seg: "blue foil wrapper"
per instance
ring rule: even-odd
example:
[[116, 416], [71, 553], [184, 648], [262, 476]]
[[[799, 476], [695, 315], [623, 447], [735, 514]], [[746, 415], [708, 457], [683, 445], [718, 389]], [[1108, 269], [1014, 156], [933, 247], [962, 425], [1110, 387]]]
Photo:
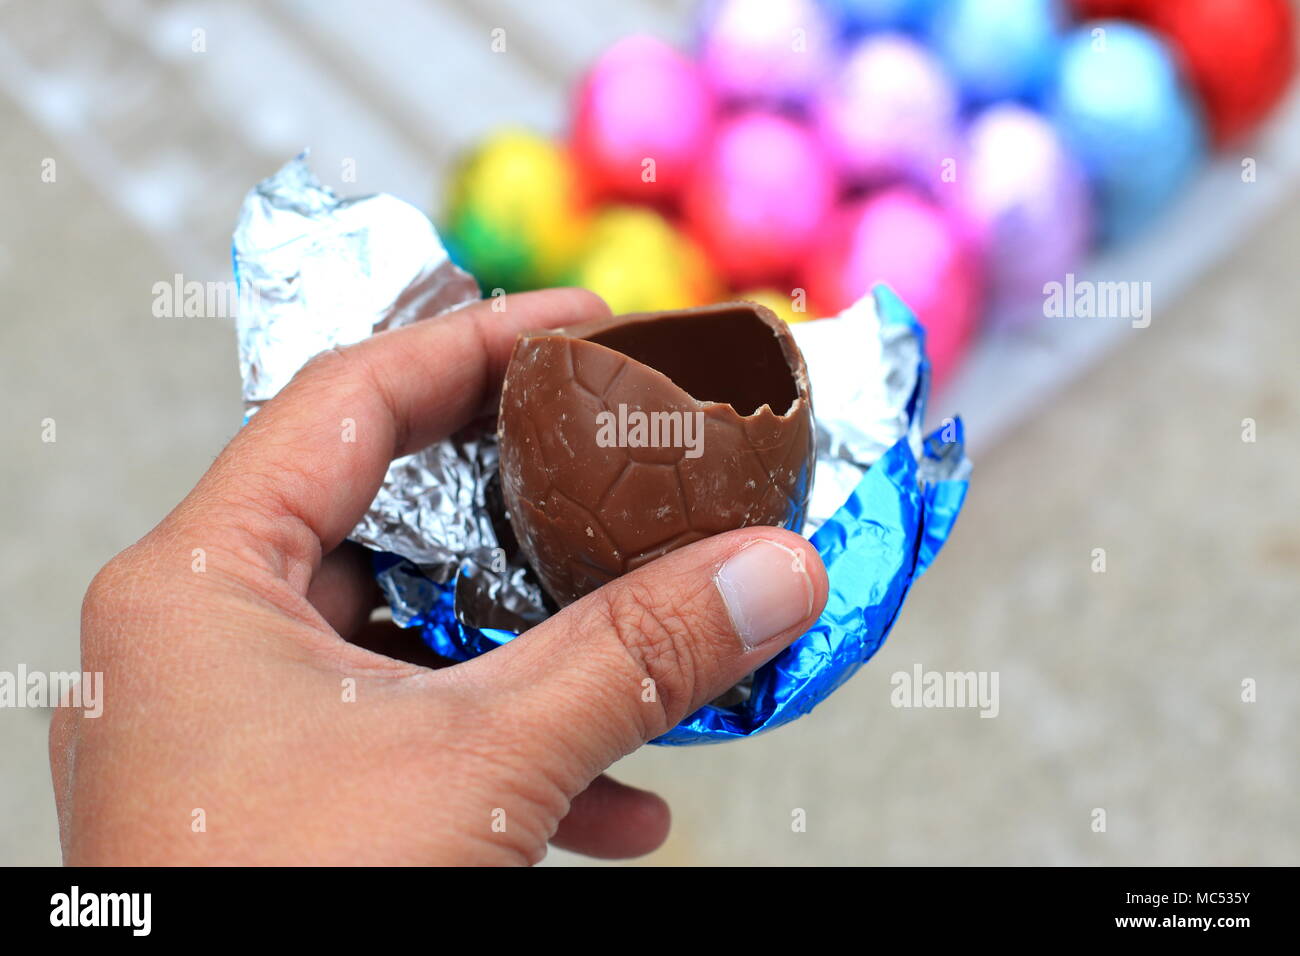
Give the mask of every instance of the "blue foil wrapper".
[[[928, 437], [920, 437], [930, 376], [922, 329], [906, 306], [885, 285], [837, 317], [799, 324], [793, 329], [808, 366], [817, 424], [818, 461], [805, 531], [827, 567], [831, 591], [817, 624], [744, 683], [737, 694], [698, 710], [654, 743], [676, 745], [719, 742], [765, 732], [807, 713], [849, 678], [884, 642], [914, 581], [931, 565], [952, 530], [966, 494], [970, 469], [960, 420], [950, 420]], [[300, 157], [250, 192], [233, 242], [241, 295], [240, 347], [250, 411], [274, 394], [315, 351], [437, 314], [478, 298], [473, 281], [451, 265], [435, 232], [406, 204], [385, 195], [343, 201], [320, 185]], [[372, 506], [351, 537], [374, 551], [374, 570], [399, 625], [417, 629], [431, 649], [450, 660], [467, 660], [512, 640], [547, 614], [531, 570], [501, 548], [495, 531], [505, 516], [494, 511], [497, 450], [494, 431], [457, 435], [393, 463]], [[319, 313], [310, 304], [326, 294], [364, 305], [364, 311]], [[376, 261], [376, 249], [401, 248], [390, 260]], [[410, 241], [421, 242], [425, 255], [410, 256]]]

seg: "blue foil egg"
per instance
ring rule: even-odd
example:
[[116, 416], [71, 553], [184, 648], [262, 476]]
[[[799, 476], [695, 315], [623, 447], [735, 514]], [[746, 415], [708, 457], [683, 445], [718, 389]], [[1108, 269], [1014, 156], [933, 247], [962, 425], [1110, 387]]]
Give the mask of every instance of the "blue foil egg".
[[950, 71], [968, 103], [978, 105], [1002, 99], [1019, 99], [1036, 103], [1053, 73], [1067, 20], [1059, 0], [954, 0], [937, 6], [926, 31], [930, 43]]
[[1179, 193], [1205, 157], [1206, 137], [1198, 106], [1182, 79], [1169, 49], [1153, 32], [1115, 20], [1084, 24], [1066, 37], [1055, 77], [1047, 96], [1047, 112], [1091, 179], [1096, 198], [1100, 239], [1111, 242], [1126, 239], [1146, 226]]

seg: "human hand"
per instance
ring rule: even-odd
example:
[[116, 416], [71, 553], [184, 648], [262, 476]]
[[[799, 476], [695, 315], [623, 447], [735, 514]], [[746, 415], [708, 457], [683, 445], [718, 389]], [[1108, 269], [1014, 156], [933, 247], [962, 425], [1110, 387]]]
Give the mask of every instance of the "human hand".
[[[768, 527], [731, 532], [687, 546], [605, 586], [504, 646], [469, 662], [436, 670], [389, 655], [402, 643], [421, 647], [417, 634], [368, 622], [379, 597], [364, 550], [343, 542], [371, 502], [392, 458], [425, 447], [493, 408], [515, 335], [524, 329], [575, 323], [608, 314], [603, 301], [576, 289], [510, 296], [502, 313], [483, 303], [319, 355], [233, 439], [185, 500], [142, 540], [109, 562], [89, 586], [82, 613], [82, 671], [103, 672], [103, 716], [58, 707], [51, 730], [51, 761], [65, 862], [73, 864], [309, 863], [358, 864], [532, 863], [542, 858], [548, 842], [599, 857], [647, 853], [666, 838], [669, 810], [660, 798], [602, 776], [612, 763], [662, 733], [776, 654], [813, 623], [826, 600], [826, 575], [816, 551], [798, 535]], [[343, 420], [354, 422], [355, 442], [342, 441]]]

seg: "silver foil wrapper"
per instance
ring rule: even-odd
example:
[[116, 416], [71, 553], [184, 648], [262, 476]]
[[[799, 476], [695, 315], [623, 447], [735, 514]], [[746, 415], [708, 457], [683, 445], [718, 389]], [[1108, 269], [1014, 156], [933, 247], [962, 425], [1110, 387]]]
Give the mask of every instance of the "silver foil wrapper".
[[[386, 194], [341, 198], [316, 178], [303, 153], [247, 193], [234, 235], [233, 257], [241, 307], [237, 326], [244, 401], [248, 415], [280, 391], [309, 359], [324, 350], [361, 341], [374, 333], [440, 315], [480, 299], [476, 280], [453, 264], [428, 216], [414, 206]], [[489, 497], [498, 467], [495, 433], [471, 429], [391, 463], [378, 495], [350, 538], [374, 550], [392, 552], [408, 560], [421, 574], [392, 574], [383, 582], [398, 622], [403, 624], [428, 603], [429, 580], [448, 583], [466, 569], [458, 586], [469, 603], [493, 610], [492, 624], [511, 627], [546, 616], [542, 595], [519, 558], [506, 552], [490, 513]]]
[[922, 369], [922, 348], [914, 328], [906, 322], [887, 322], [880, 312], [877, 295], [872, 292], [835, 317], [794, 324], [792, 331], [809, 369], [817, 430], [817, 457], [812, 494], [804, 531], [807, 536], [838, 510], [858, 484], [866, 470], [902, 437], [907, 436], [915, 456], [921, 457], [921, 417], [910, 410]]
[[304, 152], [251, 190], [245, 198], [233, 240], [233, 261], [241, 305], [237, 325], [244, 402], [254, 406], [273, 397], [311, 357], [329, 348], [355, 343], [382, 329], [437, 315], [480, 298], [476, 280], [452, 263], [428, 217], [416, 207], [386, 194], [341, 199], [312, 174]]

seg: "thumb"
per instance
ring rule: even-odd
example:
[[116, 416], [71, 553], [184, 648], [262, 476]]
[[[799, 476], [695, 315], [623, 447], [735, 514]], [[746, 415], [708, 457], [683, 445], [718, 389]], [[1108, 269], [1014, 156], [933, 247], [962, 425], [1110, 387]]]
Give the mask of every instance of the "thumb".
[[501, 648], [470, 662], [500, 718], [496, 725], [519, 737], [518, 746], [563, 775], [565, 789], [584, 786], [613, 762], [666, 731], [773, 657], [813, 625], [826, 600], [827, 578], [818, 553], [805, 538], [777, 528], [757, 527], [718, 535], [681, 548], [607, 584]]

